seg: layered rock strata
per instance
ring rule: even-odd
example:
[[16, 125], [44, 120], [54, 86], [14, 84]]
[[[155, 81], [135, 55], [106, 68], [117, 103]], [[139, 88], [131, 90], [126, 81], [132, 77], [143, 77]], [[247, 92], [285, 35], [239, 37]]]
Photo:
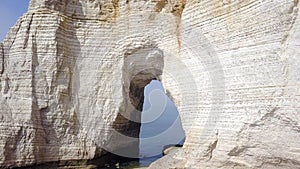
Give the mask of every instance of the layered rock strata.
[[7, 35], [0, 49], [0, 166], [25, 166], [40, 163], [60, 161], [93, 159], [109, 152], [123, 153], [118, 150], [130, 147], [136, 150], [126, 156], [138, 156], [138, 139], [119, 139], [120, 135], [129, 138], [138, 137], [141, 105], [143, 104], [143, 88], [153, 79], [161, 80], [168, 94], [178, 108], [187, 137], [183, 148], [171, 153], [151, 165], [149, 168], [300, 168], [300, 130], [299, 101], [300, 39], [299, 0], [230, 0], [188, 0], [153, 0], [149, 1], [113, 0], [31, 0], [28, 12], [21, 17]]

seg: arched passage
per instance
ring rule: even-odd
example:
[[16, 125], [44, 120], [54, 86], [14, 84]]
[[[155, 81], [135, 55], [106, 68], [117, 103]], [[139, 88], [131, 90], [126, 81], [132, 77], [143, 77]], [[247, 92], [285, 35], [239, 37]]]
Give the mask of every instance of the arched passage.
[[185, 136], [177, 109], [170, 99], [166, 95], [164, 88], [160, 82], [164, 66], [164, 54], [160, 49], [141, 49], [130, 55], [124, 56], [124, 63], [122, 71], [123, 85], [123, 101], [118, 115], [114, 123], [114, 126], [117, 131], [122, 134], [138, 140], [130, 139], [132, 141], [120, 140], [116, 140], [123, 144], [125, 149], [124, 152], [132, 157], [139, 157], [141, 165], [146, 165], [161, 157], [163, 149], [171, 145], [183, 144]]

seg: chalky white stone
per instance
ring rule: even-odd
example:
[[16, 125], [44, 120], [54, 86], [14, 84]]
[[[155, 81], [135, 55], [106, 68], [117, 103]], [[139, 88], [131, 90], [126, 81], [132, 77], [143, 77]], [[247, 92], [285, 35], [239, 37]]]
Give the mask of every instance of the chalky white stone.
[[[105, 154], [106, 150], [112, 151], [137, 144], [124, 140], [121, 143], [112, 131], [116, 131], [128, 136], [138, 136], [139, 124], [132, 123], [124, 116], [132, 117], [131, 109], [141, 109], [143, 87], [153, 79], [161, 80], [168, 94], [178, 108], [187, 137], [183, 148], [169, 154], [151, 165], [151, 168], [299, 168], [300, 164], [300, 48], [300, 24], [298, 0], [188, 0], [153, 0], [149, 1], [115, 0], [31, 0], [28, 12], [21, 17], [7, 35], [0, 48], [0, 166], [23, 166], [54, 161], [91, 159]], [[140, 118], [138, 114], [133, 114], [136, 121]]]

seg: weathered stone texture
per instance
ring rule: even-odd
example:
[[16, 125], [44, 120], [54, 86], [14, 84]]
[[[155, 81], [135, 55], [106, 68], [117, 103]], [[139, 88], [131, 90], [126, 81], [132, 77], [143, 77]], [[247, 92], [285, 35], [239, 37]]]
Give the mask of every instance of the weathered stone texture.
[[140, 108], [140, 92], [147, 83], [153, 79], [161, 80], [168, 93], [178, 108], [187, 137], [183, 148], [169, 154], [153, 164], [151, 168], [300, 168], [300, 118], [299, 114], [300, 50], [300, 24], [298, 0], [246, 0], [242, 1], [234, 0], [201, 0], [142, 1], [119, 0], [31, 0], [29, 10], [10, 31], [1, 46], [0, 53], [0, 166], [21, 166], [51, 161], [66, 160], [91, 159], [106, 152], [100, 147], [108, 147], [113, 150], [125, 147], [135, 143], [123, 141], [115, 144], [116, 137], [112, 131], [116, 130], [127, 136], [138, 136], [139, 124], [130, 122], [125, 116], [135, 116], [138, 123], [140, 115], [131, 113], [131, 109]]

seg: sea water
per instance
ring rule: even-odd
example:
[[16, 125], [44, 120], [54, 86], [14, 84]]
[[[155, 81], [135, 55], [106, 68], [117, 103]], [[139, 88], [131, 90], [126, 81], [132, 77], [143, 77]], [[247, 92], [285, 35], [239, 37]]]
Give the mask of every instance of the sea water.
[[[176, 107], [172, 101], [166, 95], [163, 86], [158, 80], [154, 80], [145, 87], [144, 95], [145, 95], [142, 115], [142, 123], [144, 119], [145, 118], [149, 117], [149, 114], [153, 114], [157, 117], [153, 117], [151, 122], [146, 120], [147, 123], [143, 123], [141, 124], [140, 135], [140, 166], [147, 166], [154, 161], [162, 157], [162, 153], [165, 146], [172, 145], [183, 144], [185, 138], [185, 134], [182, 126], [180, 117]], [[164, 108], [161, 110], [161, 104], [164, 104]], [[162, 111], [161, 113], [158, 111]], [[148, 115], [145, 114], [148, 113]]]

